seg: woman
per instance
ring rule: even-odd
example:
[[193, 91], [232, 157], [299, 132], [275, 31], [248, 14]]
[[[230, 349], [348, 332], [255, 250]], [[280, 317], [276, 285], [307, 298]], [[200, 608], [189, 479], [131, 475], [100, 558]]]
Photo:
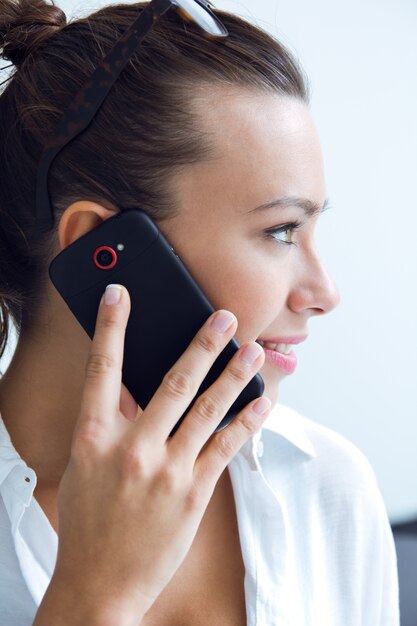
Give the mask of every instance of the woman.
[[[309, 109], [305, 77], [288, 51], [268, 34], [234, 16], [217, 11], [218, 23], [201, 4], [188, 0], [180, 15], [168, 2], [108, 7], [67, 25], [61, 10], [40, 0], [0, 0], [2, 55], [17, 67], [0, 98], [2, 157], [0, 208], [2, 347], [6, 346], [9, 314], [19, 330], [19, 341], [10, 366], [0, 382], [1, 441], [0, 478], [0, 622], [10, 625], [139, 624], [148, 626], [269, 625], [398, 625], [398, 595], [393, 538], [370, 464], [347, 440], [278, 404], [280, 382], [295, 369], [295, 357], [289, 346], [307, 338], [309, 318], [333, 311], [340, 298], [314, 247], [314, 228], [326, 204], [321, 147]], [[152, 217], [216, 309], [163, 382], [143, 412], [120, 382], [123, 340], [130, 309], [129, 292], [117, 285], [107, 289], [109, 304], [101, 303], [92, 343], [49, 281], [47, 268], [54, 255], [119, 211], [140, 206]], [[101, 103], [90, 104], [98, 89], [80, 91], [122, 34], [146, 11], [155, 11], [145, 26], [146, 37], [124, 61], [110, 86], [111, 62], [103, 70], [108, 89]], [[216, 382], [205, 392], [172, 438], [167, 437], [221, 350], [233, 336], [242, 347]], [[257, 371], [265, 381], [265, 396], [257, 414], [254, 400], [224, 430], [211, 435], [233, 401]], [[80, 122], [84, 111], [93, 112], [92, 123]], [[62, 115], [73, 122], [56, 127]]]

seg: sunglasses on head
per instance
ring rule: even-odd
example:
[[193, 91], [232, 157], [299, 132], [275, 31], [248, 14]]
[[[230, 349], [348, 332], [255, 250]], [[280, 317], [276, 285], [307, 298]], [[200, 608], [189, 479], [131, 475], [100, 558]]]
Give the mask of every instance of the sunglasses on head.
[[37, 171], [35, 221], [38, 228], [49, 230], [54, 226], [54, 217], [49, 197], [48, 186], [48, 175], [52, 162], [60, 151], [89, 126], [111, 88], [128, 62], [152, 27], [165, 12], [172, 7], [186, 20], [193, 23], [209, 38], [223, 38], [228, 36], [228, 31], [211, 10], [211, 3], [206, 0], [152, 0], [140, 13], [138, 17], [118, 40], [74, 98], [71, 104], [65, 111], [43, 148]]

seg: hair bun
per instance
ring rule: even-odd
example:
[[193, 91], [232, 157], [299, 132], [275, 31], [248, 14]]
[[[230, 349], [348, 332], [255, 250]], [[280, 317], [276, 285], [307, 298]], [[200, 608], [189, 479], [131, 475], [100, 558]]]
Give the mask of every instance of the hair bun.
[[60, 8], [41, 0], [0, 0], [0, 42], [1, 56], [5, 59], [10, 60], [17, 68], [22, 64], [29, 54], [33, 53], [41, 44], [48, 40], [53, 33], [66, 24], [66, 15]]

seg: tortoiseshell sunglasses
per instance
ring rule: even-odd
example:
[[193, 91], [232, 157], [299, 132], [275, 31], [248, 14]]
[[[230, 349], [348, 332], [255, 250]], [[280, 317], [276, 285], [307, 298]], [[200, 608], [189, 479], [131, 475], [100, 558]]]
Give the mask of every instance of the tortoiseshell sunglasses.
[[50, 203], [48, 188], [48, 175], [52, 162], [60, 151], [89, 126], [111, 88], [130, 59], [152, 27], [165, 12], [172, 7], [186, 20], [194, 23], [208, 38], [222, 38], [228, 36], [228, 31], [209, 8], [214, 6], [207, 0], [152, 0], [141, 12], [136, 20], [119, 39], [77, 94], [71, 104], [64, 113], [44, 146], [37, 170], [35, 224], [41, 230], [50, 230], [54, 224], [54, 217]]

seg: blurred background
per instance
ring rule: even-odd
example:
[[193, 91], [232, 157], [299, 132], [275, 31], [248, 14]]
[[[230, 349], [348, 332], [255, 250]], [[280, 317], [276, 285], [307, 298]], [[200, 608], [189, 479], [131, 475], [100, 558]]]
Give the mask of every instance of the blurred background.
[[[414, 555], [400, 570], [400, 582], [405, 597], [407, 585], [417, 587], [417, 411], [417, 216], [415, 192], [417, 171], [417, 0], [352, 0], [348, 3], [326, 0], [216, 0], [215, 7], [236, 13], [274, 34], [296, 55], [309, 77], [312, 95], [311, 107], [321, 136], [327, 177], [327, 192], [332, 208], [320, 218], [317, 228], [317, 242], [323, 258], [341, 293], [341, 304], [328, 317], [311, 319], [309, 341], [297, 347], [298, 366], [295, 374], [282, 384], [280, 400], [306, 416], [343, 434], [364, 452], [374, 469], [396, 536], [398, 554]], [[68, 19], [84, 15], [110, 2], [58, 0]], [[0, 364], [3, 372], [14, 350], [12, 344]], [[417, 608], [413, 618], [403, 619], [402, 626], [417, 626]]]

